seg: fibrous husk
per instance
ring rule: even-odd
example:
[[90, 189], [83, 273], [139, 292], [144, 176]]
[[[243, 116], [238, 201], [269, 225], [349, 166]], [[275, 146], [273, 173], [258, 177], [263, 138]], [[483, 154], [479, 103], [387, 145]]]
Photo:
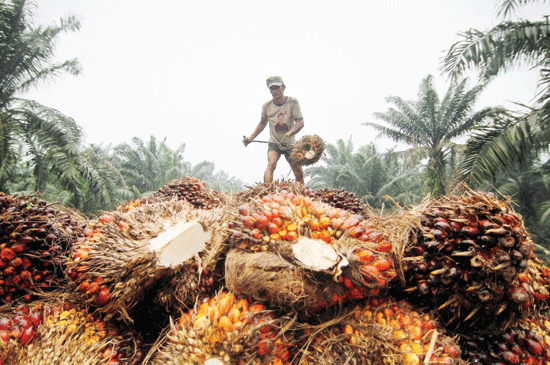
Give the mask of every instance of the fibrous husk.
[[295, 144], [292, 150], [291, 155], [291, 159], [292, 161], [301, 165], [310, 165], [316, 163], [320, 159], [323, 154], [325, 147], [325, 143], [319, 136], [315, 135], [305, 135]]
[[[59, 291], [57, 294], [15, 307], [5, 306], [0, 308], [1, 337], [0, 346], [0, 359], [4, 365], [24, 364], [29, 365], [57, 365], [61, 364], [108, 365], [118, 364], [123, 365], [139, 365], [145, 357], [145, 350], [140, 335], [118, 323], [105, 321], [96, 315], [90, 313], [70, 296]], [[4, 339], [5, 331], [9, 333], [7, 341]], [[14, 337], [15, 330], [21, 333], [18, 337]]]
[[0, 193], [0, 301], [8, 303], [20, 297], [28, 301], [36, 297], [34, 293], [47, 291], [65, 286], [66, 281], [64, 276], [63, 265], [66, 258], [66, 254], [75, 241], [83, 239], [86, 227], [85, 218], [78, 213], [54, 203], [49, 203], [35, 196], [11, 196]]
[[405, 231], [411, 233], [403, 246], [403, 256], [398, 262], [402, 264], [404, 290], [409, 300], [436, 310], [446, 322], [469, 326], [477, 320], [482, 327], [484, 321], [492, 321], [496, 318], [505, 321], [517, 312], [524, 312], [545, 304], [548, 294], [548, 281], [550, 271], [533, 252], [533, 244], [524, 226], [520, 215], [514, 212], [507, 202], [497, 199], [494, 195], [469, 189], [461, 196], [442, 197], [438, 200], [428, 200], [404, 213], [395, 215], [391, 220], [401, 220]]
[[231, 292], [260, 301], [269, 303], [273, 307], [277, 307], [289, 311], [294, 311], [306, 317], [336, 304], [340, 304], [345, 296], [345, 291], [343, 287], [329, 276], [315, 273], [290, 262], [273, 252], [263, 252], [249, 253], [234, 249], [229, 251], [226, 258], [225, 279], [227, 287]]
[[94, 306], [109, 318], [113, 316], [132, 321], [129, 312], [141, 298], [147, 288], [163, 278], [171, 279], [179, 269], [186, 276], [174, 290], [174, 295], [182, 300], [194, 300], [194, 296], [200, 285], [203, 264], [213, 267], [225, 249], [225, 232], [218, 229], [219, 225], [224, 224], [223, 211], [219, 208], [206, 211], [193, 208], [188, 202], [172, 200], [154, 204], [149, 204], [124, 214], [116, 211], [107, 213], [90, 223], [94, 228], [93, 232], [85, 241], [75, 245], [71, 259], [67, 266], [67, 272], [71, 279], [71, 289], [77, 292], [83, 301]]
[[494, 364], [547, 364], [550, 360], [550, 321], [547, 314], [537, 313], [531, 313], [523, 317], [507, 323], [505, 326], [495, 323], [477, 331], [469, 331], [459, 336], [459, 343], [463, 351], [463, 358], [471, 363], [479, 363], [483, 362]]
[[207, 210], [224, 206], [230, 198], [226, 193], [216, 191], [207, 187], [206, 183], [195, 177], [186, 176], [179, 179], [174, 179], [159, 189], [153, 196], [153, 200], [157, 200], [174, 199], [187, 201], [198, 209], [203, 209]]
[[208, 230], [214, 233], [211, 238], [206, 244], [206, 249], [202, 251], [196, 256], [178, 266], [171, 277], [163, 279], [156, 295], [159, 304], [163, 305], [167, 310], [188, 309], [196, 302], [199, 296], [212, 296], [220, 287], [223, 283], [224, 273], [224, 262], [225, 256], [229, 248], [226, 241], [228, 238], [228, 233], [223, 229], [230, 218], [222, 208], [215, 208], [201, 214], [204, 223]]
[[290, 349], [294, 340], [289, 331], [292, 321], [289, 317], [277, 317], [262, 305], [237, 297], [230, 293], [223, 291], [211, 298], [203, 300], [197, 308], [182, 315], [176, 322], [171, 324], [169, 331], [149, 363], [153, 365], [193, 365], [212, 364], [221, 365], [262, 364], [285, 365], [290, 363]]
[[393, 365], [448, 364], [466, 364], [460, 358], [460, 350], [455, 339], [448, 336], [443, 328], [432, 316], [415, 309], [407, 302], [381, 299], [371, 299], [348, 310], [333, 319], [316, 326], [304, 325], [305, 342], [298, 356], [298, 364], [306, 365], [311, 364], [344, 364], [357, 365], [361, 364], [378, 365], [382, 364]]

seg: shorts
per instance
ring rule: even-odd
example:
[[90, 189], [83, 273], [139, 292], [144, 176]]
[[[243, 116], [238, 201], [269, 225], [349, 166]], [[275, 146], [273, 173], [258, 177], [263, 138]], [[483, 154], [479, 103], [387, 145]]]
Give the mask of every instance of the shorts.
[[280, 155], [284, 155], [287, 161], [290, 162], [291, 160], [291, 154], [292, 148], [291, 148], [287, 150], [281, 150], [278, 144], [274, 143], [269, 143], [268, 150], [267, 154], [268, 153], [271, 151], [275, 151]]

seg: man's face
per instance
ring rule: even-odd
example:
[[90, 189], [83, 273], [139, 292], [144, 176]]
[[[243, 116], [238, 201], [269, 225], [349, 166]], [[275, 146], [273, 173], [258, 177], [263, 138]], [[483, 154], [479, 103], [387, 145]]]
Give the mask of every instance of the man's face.
[[279, 86], [272, 85], [269, 89], [272, 96], [275, 99], [282, 97], [284, 93], [285, 87], [285, 85]]

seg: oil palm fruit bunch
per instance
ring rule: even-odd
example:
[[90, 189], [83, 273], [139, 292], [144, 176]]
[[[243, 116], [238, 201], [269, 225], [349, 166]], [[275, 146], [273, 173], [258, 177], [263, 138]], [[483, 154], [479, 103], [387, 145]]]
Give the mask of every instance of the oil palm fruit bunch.
[[85, 234], [86, 226], [85, 220], [75, 213], [54, 204], [49, 203], [34, 196], [10, 196], [0, 192], [0, 300], [7, 303], [21, 297], [28, 301], [33, 300], [33, 292], [45, 291], [63, 285], [64, 278], [62, 269], [66, 253], [74, 241], [82, 240]]
[[207, 210], [224, 205], [227, 198], [226, 194], [207, 188], [206, 183], [194, 177], [186, 176], [180, 179], [176, 179], [171, 181], [162, 187], [153, 195], [153, 199], [171, 199], [175, 197], [179, 200], [186, 200], [196, 208]]
[[239, 192], [234, 195], [237, 202], [245, 203], [252, 199], [258, 199], [268, 194], [291, 193], [298, 195], [304, 195], [306, 191], [309, 191], [309, 188], [304, 186], [303, 184], [290, 181], [283, 181], [275, 180], [268, 183], [257, 183], [253, 186], [249, 186], [246, 190]]
[[430, 315], [414, 309], [407, 301], [395, 301], [382, 298], [373, 298], [362, 303], [330, 321], [314, 326], [306, 326], [304, 333], [307, 340], [301, 351], [299, 364], [305, 365], [314, 364], [348, 364], [357, 365], [362, 364], [377, 365], [381, 364], [394, 365], [445, 364], [466, 364], [460, 357], [461, 352], [456, 340], [447, 335], [441, 325]]
[[147, 204], [151, 204], [154, 202], [153, 199], [146, 197], [139, 199], [132, 199], [117, 207], [117, 211], [124, 213], [126, 213], [132, 210], [140, 207]]
[[310, 165], [316, 163], [320, 159], [323, 154], [325, 147], [325, 143], [319, 136], [315, 135], [305, 135], [295, 144], [292, 150], [291, 155], [291, 160], [301, 165]]
[[305, 194], [315, 199], [320, 200], [334, 207], [347, 210], [356, 214], [364, 214], [368, 207], [366, 203], [362, 202], [356, 193], [350, 192], [343, 189], [321, 188], [322, 189], [312, 190], [306, 188]]
[[[390, 253], [392, 245], [382, 239], [382, 235], [360, 224], [362, 217], [305, 196], [283, 190], [279, 193], [268, 194], [241, 204], [227, 227], [231, 235], [230, 244], [233, 250], [242, 251], [241, 256], [233, 253], [226, 259], [226, 283], [231, 290], [244, 295], [250, 295], [259, 300], [263, 298], [277, 298], [277, 302], [272, 304], [284, 307], [293, 306], [295, 310], [306, 311], [309, 302], [331, 306], [348, 298], [357, 299], [379, 294], [380, 289], [386, 289], [388, 281], [397, 279]], [[328, 288], [322, 299], [305, 291], [317, 285]], [[272, 281], [273, 271], [292, 270], [285, 281], [281, 272], [277, 276], [281, 280]], [[329, 284], [332, 279], [348, 293], [343, 296]], [[281, 296], [279, 281], [286, 287], [294, 289]], [[244, 255], [244, 253], [269, 253], [276, 255]], [[281, 259], [274, 259], [277, 254]], [[304, 284], [305, 279], [311, 284]]]
[[72, 253], [67, 265], [67, 273], [70, 279], [71, 288], [86, 303], [96, 307], [108, 319], [112, 316], [131, 321], [130, 312], [148, 288], [160, 279], [172, 277], [178, 268], [185, 274], [187, 280], [180, 282], [181, 287], [177, 288], [182, 301], [194, 301], [194, 294], [201, 284], [202, 260], [212, 266], [226, 249], [224, 231], [216, 228], [224, 222], [222, 209], [202, 210], [196, 209], [186, 201], [171, 200], [144, 206], [126, 213], [114, 211], [106, 213], [90, 223], [92, 233], [86, 240], [74, 245]]
[[291, 312], [296, 312], [302, 317], [310, 317], [326, 308], [342, 303], [347, 297], [347, 291], [341, 284], [321, 274], [307, 270], [301, 266], [295, 264], [274, 252], [249, 252], [233, 249], [228, 252], [225, 262], [225, 282], [230, 291], [255, 300], [268, 303], [272, 306]]
[[293, 339], [283, 328], [290, 323], [290, 319], [285, 317], [277, 317], [262, 304], [253, 303], [227, 292], [223, 291], [209, 299], [205, 299], [195, 309], [183, 314], [176, 322], [172, 324], [161, 348], [153, 356], [149, 364], [158, 365], [181, 365], [185, 364], [194, 365], [210, 364], [225, 365], [257, 364], [268, 365], [283, 365], [290, 364], [290, 351]]
[[534, 314], [529, 314], [524, 317], [514, 321], [506, 327], [502, 327], [493, 325], [480, 331], [472, 332], [460, 336], [459, 342], [463, 351], [462, 357], [470, 363], [475, 364], [514, 365], [516, 364], [529, 365], [540, 365], [550, 363], [550, 322], [547, 317]]
[[224, 259], [227, 246], [221, 240], [221, 236], [216, 236], [215, 240], [210, 243], [210, 250], [200, 253], [199, 257], [183, 265], [178, 266], [174, 271], [173, 275], [164, 278], [160, 280], [156, 288], [156, 302], [164, 307], [167, 312], [189, 308], [199, 297], [212, 296], [220, 287], [224, 281]]
[[[139, 365], [146, 356], [141, 337], [129, 329], [121, 327], [111, 322], [107, 322], [92, 314], [70, 299], [69, 301], [46, 299], [19, 306], [11, 313], [4, 308], [1, 315], [2, 328], [10, 328], [5, 330], [1, 330], [0, 353], [3, 364], [39, 364], [43, 365], [72, 364], [131, 365]], [[9, 336], [6, 341], [5, 333], [9, 330]]]
[[508, 204], [487, 193], [468, 190], [461, 196], [451, 196], [423, 204], [402, 216], [402, 220], [408, 220], [407, 215], [414, 216], [410, 221], [413, 231], [411, 243], [404, 251], [403, 267], [405, 274], [405, 291], [411, 301], [416, 300], [439, 311], [444, 321], [471, 324], [470, 320], [493, 320], [495, 315], [504, 320], [515, 314], [544, 303], [548, 297], [548, 280], [550, 271], [533, 252], [533, 244], [520, 216], [511, 210]]

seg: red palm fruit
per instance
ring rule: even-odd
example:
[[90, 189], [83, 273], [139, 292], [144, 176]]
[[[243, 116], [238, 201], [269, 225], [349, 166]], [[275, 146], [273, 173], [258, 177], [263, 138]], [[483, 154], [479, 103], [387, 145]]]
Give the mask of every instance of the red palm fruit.
[[254, 229], [250, 232], [250, 234], [253, 238], [258, 239], [261, 237], [262, 233], [259, 229], [256, 228]]
[[13, 267], [17, 267], [22, 266], [23, 262], [22, 258], [20, 257], [15, 257], [14, 259], [10, 261], [10, 263]]
[[272, 234], [274, 234], [278, 233], [279, 229], [279, 226], [277, 224], [273, 223], [269, 223], [269, 225], [267, 227], [268, 231]]
[[357, 226], [360, 222], [358, 218], [354, 216], [348, 216], [350, 217], [346, 218], [342, 225], [342, 228], [347, 229]]
[[4, 329], [0, 330], [0, 337], [5, 343], [9, 342], [10, 338], [10, 332], [7, 330], [2, 330]]
[[532, 339], [526, 339], [526, 343], [528, 351], [534, 355], [539, 355], [541, 354], [543, 349], [540, 343], [539, 342]]
[[124, 231], [124, 230], [128, 230], [130, 228], [128, 223], [124, 221], [119, 221], [119, 228]]
[[518, 355], [514, 353], [509, 351], [506, 351], [501, 354], [503, 358], [507, 363], [511, 365], [520, 364], [520, 361]]
[[462, 233], [469, 236], [478, 236], [479, 234], [480, 233], [478, 228], [469, 226], [465, 226], [461, 228], [461, 233]]
[[272, 221], [274, 218], [274, 216], [271, 210], [265, 210], [264, 209], [263, 214], [268, 220], [268, 221]]
[[100, 290], [98, 295], [95, 300], [96, 305], [101, 306], [106, 304], [107, 303], [108, 303], [110, 296], [110, 292], [108, 288], [104, 288]]
[[281, 206], [280, 209], [279, 208], [281, 218], [289, 220], [292, 219], [293, 215], [292, 209], [290, 207], [286, 206]]
[[364, 234], [365, 230], [363, 227], [359, 226], [353, 226], [355, 227], [351, 227], [348, 232], [351, 237], [354, 238], [358, 239]]
[[284, 223], [282, 219], [279, 217], [275, 217], [272, 222], [279, 227], [282, 227]]
[[390, 261], [386, 258], [380, 258], [376, 260], [371, 264], [379, 271], [384, 271], [389, 269], [392, 265]]
[[7, 247], [4, 247], [0, 252], [0, 258], [4, 261], [8, 262], [12, 260], [16, 257], [16, 253], [11, 248]]
[[247, 227], [251, 228], [255, 227], [255, 219], [251, 216], [246, 216], [244, 220], [243, 219], [243, 224]]
[[6, 317], [2, 317], [1, 319], [0, 317], [0, 330], [8, 330], [10, 329], [12, 325], [12, 321], [11, 319]]
[[10, 332], [10, 337], [14, 339], [19, 339], [22, 335], [23, 331], [22, 330], [19, 326], [15, 325], [13, 325]]
[[255, 224], [258, 229], [264, 229], [268, 226], [269, 222], [269, 221], [265, 215], [261, 214], [256, 221]]
[[20, 344], [23, 345], [27, 344], [30, 340], [35, 337], [36, 333], [36, 329], [33, 327], [31, 326], [24, 329], [22, 335], [21, 334]]
[[[288, 241], [292, 241], [297, 239], [298, 237], [298, 233], [297, 235], [296, 231], [289, 231], [286, 236], [286, 238]], [[329, 241], [324, 240], [327, 242]], [[330, 240], [330, 237], [329, 238]]]
[[369, 263], [373, 261], [375, 256], [373, 252], [369, 250], [360, 250], [360, 251], [356, 253], [356, 255], [359, 259], [361, 261], [367, 263]]
[[25, 246], [21, 244], [15, 244], [11, 246], [12, 250], [13, 250], [17, 253], [21, 253], [25, 251]]
[[392, 250], [392, 246], [393, 247], [391, 242], [383, 239], [383, 240], [379, 242], [377, 246], [377, 250], [380, 252], [389, 252]]
[[241, 215], [245, 216], [249, 215], [249, 208], [247, 204], [243, 204], [239, 206], [238, 210]]
[[374, 280], [379, 278], [380, 274], [377, 268], [373, 266], [369, 265], [363, 265], [362, 270], [362, 272], [365, 278], [366, 278], [370, 281]]
[[112, 215], [104, 214], [102, 215], [101, 215], [99, 219], [101, 222], [101, 223], [105, 224], [105, 223], [114, 221], [114, 217]]
[[43, 321], [43, 315], [38, 311], [34, 311], [30, 316], [30, 318], [34, 326], [39, 326]]

